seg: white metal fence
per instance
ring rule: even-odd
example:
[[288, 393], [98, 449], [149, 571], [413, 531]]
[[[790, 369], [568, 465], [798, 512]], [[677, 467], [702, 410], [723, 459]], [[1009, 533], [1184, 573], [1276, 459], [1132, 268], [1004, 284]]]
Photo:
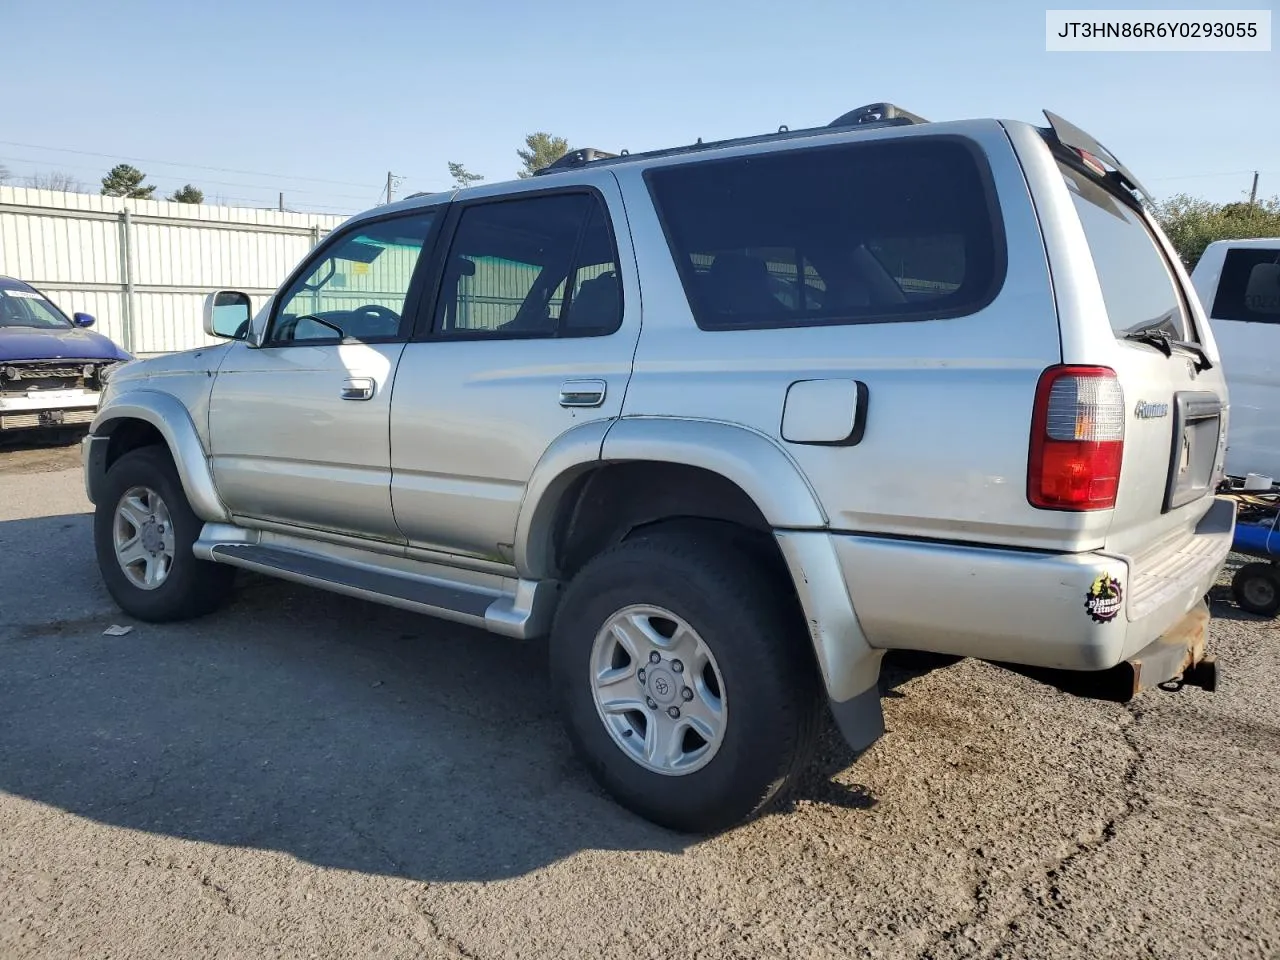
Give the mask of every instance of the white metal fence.
[[133, 354], [144, 355], [193, 348], [210, 342], [200, 327], [203, 296], [217, 288], [239, 289], [253, 296], [255, 311], [310, 249], [345, 217], [119, 198], [0, 186], [0, 274], [27, 281], [45, 292], [68, 314], [79, 311], [96, 316], [99, 330]]

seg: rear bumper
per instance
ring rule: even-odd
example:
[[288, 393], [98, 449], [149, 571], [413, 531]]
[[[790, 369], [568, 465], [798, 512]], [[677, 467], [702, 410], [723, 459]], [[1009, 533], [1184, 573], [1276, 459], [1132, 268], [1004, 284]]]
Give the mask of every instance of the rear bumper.
[[1091, 553], [1062, 555], [848, 535], [831, 536], [860, 628], [870, 646], [880, 649], [911, 649], [1055, 669], [1087, 671], [1104, 670], [1128, 660], [1177, 627], [1207, 594], [1231, 549], [1235, 518], [1235, 503], [1218, 497], [1191, 538], [1171, 549], [1168, 558], [1144, 557], [1141, 566], [1128, 557]]

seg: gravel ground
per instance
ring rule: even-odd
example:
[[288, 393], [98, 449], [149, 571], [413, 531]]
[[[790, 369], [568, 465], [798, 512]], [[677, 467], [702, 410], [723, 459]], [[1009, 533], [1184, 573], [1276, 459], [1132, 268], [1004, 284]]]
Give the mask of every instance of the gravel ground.
[[887, 736], [857, 759], [829, 732], [817, 768], [787, 806], [728, 834], [695, 842], [627, 815], [597, 791], [576, 762], [550, 708], [543, 648], [274, 581], [243, 577], [235, 604], [204, 621], [103, 636], [106, 626], [128, 623], [100, 586], [74, 447], [0, 450], [0, 958], [31, 957], [737, 957], [1280, 958], [1280, 718], [1280, 626], [1216, 602], [1211, 645], [1223, 665], [1219, 693], [1154, 691], [1128, 706], [1081, 698], [988, 663], [897, 657], [885, 669]]

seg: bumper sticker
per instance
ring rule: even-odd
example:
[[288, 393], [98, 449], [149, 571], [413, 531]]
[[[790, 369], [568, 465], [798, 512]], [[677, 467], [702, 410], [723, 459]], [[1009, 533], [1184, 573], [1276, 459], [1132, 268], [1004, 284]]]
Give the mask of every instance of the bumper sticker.
[[1099, 623], [1105, 623], [1114, 620], [1120, 610], [1122, 595], [1122, 589], [1119, 581], [1104, 572], [1092, 583], [1086, 595], [1085, 607], [1092, 620]]

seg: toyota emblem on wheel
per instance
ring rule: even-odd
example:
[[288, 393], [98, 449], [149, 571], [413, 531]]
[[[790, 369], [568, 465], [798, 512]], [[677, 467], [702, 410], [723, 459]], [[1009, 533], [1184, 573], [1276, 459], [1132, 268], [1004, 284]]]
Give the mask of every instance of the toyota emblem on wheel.
[[667, 679], [660, 675], [655, 677], [653, 683], [655, 692], [660, 696], [665, 697], [670, 693], [670, 685]]

